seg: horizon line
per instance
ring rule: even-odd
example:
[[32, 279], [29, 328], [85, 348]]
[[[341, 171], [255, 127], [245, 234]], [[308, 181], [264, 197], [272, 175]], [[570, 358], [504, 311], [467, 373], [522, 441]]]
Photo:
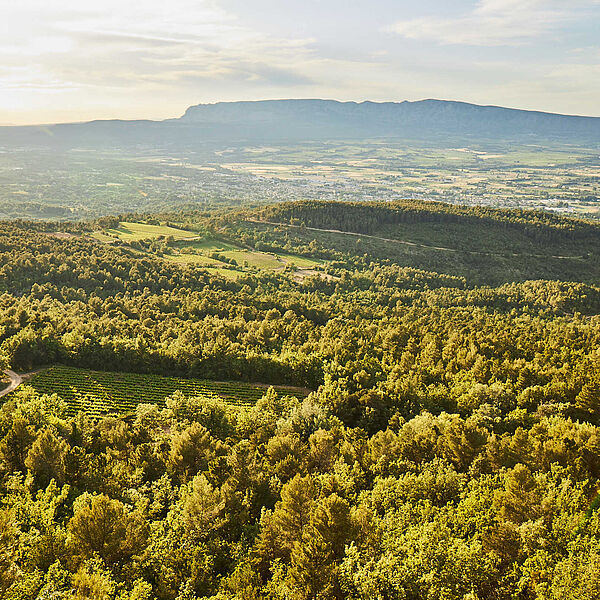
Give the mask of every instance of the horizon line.
[[113, 118], [102, 118], [74, 121], [64, 121], [23, 124], [0, 123], [0, 128], [36, 128], [53, 127], [59, 125], [81, 125], [95, 123], [107, 123], [112, 122], [135, 123], [139, 122], [160, 123], [171, 121], [177, 121], [183, 117], [190, 108], [201, 106], [215, 106], [221, 104], [254, 104], [268, 102], [331, 102], [341, 104], [354, 104], [358, 105], [367, 104], [393, 104], [397, 105], [404, 104], [414, 104], [426, 102], [437, 102], [467, 105], [482, 108], [491, 108], [548, 115], [567, 117], [591, 119], [600, 119], [600, 116], [585, 114], [566, 113], [535, 109], [527, 109], [497, 104], [481, 104], [461, 100], [434, 98], [430, 97], [416, 100], [384, 100], [380, 101], [366, 100], [340, 100], [333, 98], [320, 98], [316, 97], [296, 98], [282, 97], [284, 98], [265, 98], [257, 100], [234, 100], [207, 102], [188, 105], [183, 114], [177, 117], [169, 117], [162, 119], [138, 118], [130, 119], [117, 117]]

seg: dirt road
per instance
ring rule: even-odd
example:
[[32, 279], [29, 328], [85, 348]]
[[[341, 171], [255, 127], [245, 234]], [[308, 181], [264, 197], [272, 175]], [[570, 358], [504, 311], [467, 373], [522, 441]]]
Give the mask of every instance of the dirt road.
[[451, 248], [424, 244], [397, 239], [381, 237], [362, 233], [352, 232], [334, 229], [324, 229], [278, 222], [263, 221], [255, 219], [246, 219], [246, 221], [251, 223], [308, 230], [312, 231], [339, 234], [361, 238], [368, 238], [398, 244], [426, 249], [455, 253], [461, 253], [473, 255], [492, 256], [505, 257], [509, 256], [516, 257], [527, 257], [578, 260], [584, 259], [585, 255], [568, 256], [556, 255], [546, 255], [523, 253], [499, 253]]
[[4, 373], [9, 377], [11, 381], [8, 387], [0, 391], [0, 398], [8, 394], [13, 391], [23, 382], [23, 378], [18, 374], [11, 370], [5, 370]]

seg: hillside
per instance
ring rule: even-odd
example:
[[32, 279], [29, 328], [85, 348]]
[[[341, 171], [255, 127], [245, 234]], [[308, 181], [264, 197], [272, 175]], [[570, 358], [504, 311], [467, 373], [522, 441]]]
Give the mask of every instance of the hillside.
[[272, 100], [266, 101], [205, 104], [190, 107], [181, 118], [162, 121], [99, 121], [31, 127], [0, 127], [0, 147], [53, 146], [63, 148], [75, 147], [146, 146], [175, 149], [203, 148], [207, 144], [272, 142], [383, 137], [396, 137], [418, 139], [444, 139], [448, 137], [465, 140], [494, 138], [527, 141], [543, 139], [600, 143], [600, 118], [563, 115], [439, 100], [394, 103], [354, 102], [339, 102], [331, 100]]
[[501, 138], [536, 136], [547, 138], [600, 139], [600, 118], [571, 116], [490, 106], [482, 106], [460, 102], [429, 99], [413, 102], [340, 102], [328, 100], [281, 100], [203, 104], [188, 108], [178, 122], [197, 125], [220, 124], [226, 127], [236, 127], [243, 131], [265, 128], [265, 136], [273, 135], [292, 138], [325, 139], [329, 137], [378, 137], [382, 136], [413, 137], [444, 135], [470, 136], [486, 138], [496, 137]]
[[[599, 583], [600, 373], [600, 298], [597, 224], [542, 213], [459, 208], [439, 203], [303, 203], [212, 213], [193, 211], [106, 218], [88, 222], [0, 222], [0, 368], [34, 374], [0, 403], [0, 597], [12, 600], [39, 598], [123, 600], [294, 599], [432, 598], [488, 600], [594, 598]], [[564, 251], [591, 254], [583, 263], [563, 261], [552, 278], [521, 281], [526, 275], [548, 273], [553, 255]], [[454, 256], [454, 264], [433, 258], [439, 253]]]
[[348, 256], [368, 267], [369, 261], [416, 268], [465, 278], [469, 285], [498, 284], [531, 279], [551, 279], [594, 283], [600, 280], [600, 226], [595, 222], [561, 217], [548, 213], [518, 210], [496, 210], [479, 207], [471, 208], [438, 203], [405, 200], [387, 203], [366, 202], [323, 202], [313, 201], [282, 203], [239, 213], [228, 213], [222, 220], [235, 236], [242, 236], [247, 243], [282, 251], [287, 248], [314, 257], [341, 260]]

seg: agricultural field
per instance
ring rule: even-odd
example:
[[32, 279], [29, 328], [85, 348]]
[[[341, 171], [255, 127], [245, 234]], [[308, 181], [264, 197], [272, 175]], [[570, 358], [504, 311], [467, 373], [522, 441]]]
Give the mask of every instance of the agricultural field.
[[237, 279], [241, 275], [243, 275], [243, 271], [237, 269], [217, 267], [206, 267], [206, 271], [212, 274], [220, 276], [224, 278], [233, 280]]
[[192, 253], [178, 253], [180, 254], [165, 255], [164, 258], [172, 262], [180, 264], [189, 264], [206, 267], [218, 267], [224, 264], [220, 261], [202, 254]]
[[172, 241], [162, 256], [165, 260], [179, 264], [205, 267], [210, 272], [233, 280], [249, 270], [283, 271], [288, 270], [296, 271], [296, 280], [313, 274], [326, 263], [322, 260], [303, 257], [287, 253], [265, 252], [243, 247], [207, 234], [203, 236], [196, 233], [165, 225], [152, 225], [144, 223], [121, 222], [119, 227], [95, 232], [94, 238], [102, 242], [111, 243], [118, 239], [125, 244], [149, 239], [156, 240], [171, 237]]
[[239, 246], [229, 242], [209, 237], [189, 242], [182, 240], [175, 245], [178, 254], [165, 256], [169, 259], [194, 264], [206, 264], [206, 266], [216, 266], [228, 263], [241, 266], [252, 267], [260, 269], [275, 270], [284, 268], [285, 264], [279, 257], [271, 253], [261, 252]]
[[190, 264], [203, 266], [214, 273], [216, 269], [229, 277], [236, 276], [248, 270], [284, 271], [289, 268], [294, 271], [319, 270], [326, 264], [323, 260], [310, 258], [284, 253], [258, 251], [215, 242], [204, 241], [201, 246], [183, 246], [174, 253], [163, 255], [166, 260], [183, 264]]
[[199, 253], [205, 253], [235, 251], [240, 249], [239, 246], [226, 241], [207, 236], [203, 237], [198, 236], [197, 239], [192, 240], [178, 241], [175, 245], [176, 248], [184, 248], [195, 251]]
[[[146, 374], [102, 372], [63, 366], [53, 366], [35, 375], [27, 381], [27, 385], [44, 394], [56, 394], [65, 401], [71, 414], [82, 412], [97, 418], [108, 414], [121, 415], [133, 412], [138, 404], [155, 404], [164, 408], [166, 398], [177, 391], [181, 391], [186, 396], [199, 396], [220, 399], [238, 407], [248, 407], [257, 402], [266, 392], [269, 386], [242, 382], [220, 382], [208, 380], [187, 379]], [[284, 386], [273, 386], [278, 394], [303, 398], [308, 394], [308, 390]]]
[[[517, 144], [494, 140], [449, 139], [438, 143], [391, 138], [284, 144], [229, 147], [225, 149], [206, 148], [201, 152], [154, 153], [88, 152], [74, 150], [56, 154], [31, 150], [16, 153], [0, 152], [0, 217], [71, 220], [111, 214], [161, 212], [184, 206], [208, 212], [226, 207], [304, 199], [389, 201], [410, 198], [474, 205], [533, 208], [598, 217], [600, 207], [600, 152], [599, 147], [551, 142], [532, 144]], [[135, 239], [137, 232], [116, 231], [118, 239]], [[98, 234], [99, 239], [110, 242], [110, 235]], [[139, 232], [145, 238], [149, 232]]]
[[598, 215], [600, 160], [598, 149], [571, 145], [507, 144], [500, 141], [481, 141], [468, 147], [453, 146], [451, 142], [436, 146], [419, 145], [410, 140], [391, 140], [366, 140], [359, 145], [349, 142], [309, 143], [273, 148], [248, 148], [224, 154], [220, 166], [235, 175], [247, 175], [274, 185], [278, 183], [305, 190], [304, 198], [310, 197], [309, 190], [320, 190], [321, 199], [368, 199], [391, 200], [399, 198], [438, 200], [454, 203], [503, 207], [524, 207], [594, 216]]
[[197, 236], [194, 232], [187, 231], [164, 225], [152, 225], [143, 223], [131, 222], [121, 222], [119, 227], [105, 230], [94, 235], [102, 241], [117, 239], [124, 242], [140, 241], [146, 239], [154, 239], [171, 237], [176, 240], [189, 239]]

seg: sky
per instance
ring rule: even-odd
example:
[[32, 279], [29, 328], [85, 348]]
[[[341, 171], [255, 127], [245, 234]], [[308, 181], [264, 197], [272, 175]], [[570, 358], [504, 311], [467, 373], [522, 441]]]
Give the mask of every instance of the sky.
[[397, 101], [436, 98], [574, 114], [600, 115], [600, 0], [291, 0], [4, 0], [0, 0], [0, 124], [31, 124], [113, 118], [163, 119], [181, 116], [189, 105], [208, 102], [286, 98], [328, 98], [346, 101]]

